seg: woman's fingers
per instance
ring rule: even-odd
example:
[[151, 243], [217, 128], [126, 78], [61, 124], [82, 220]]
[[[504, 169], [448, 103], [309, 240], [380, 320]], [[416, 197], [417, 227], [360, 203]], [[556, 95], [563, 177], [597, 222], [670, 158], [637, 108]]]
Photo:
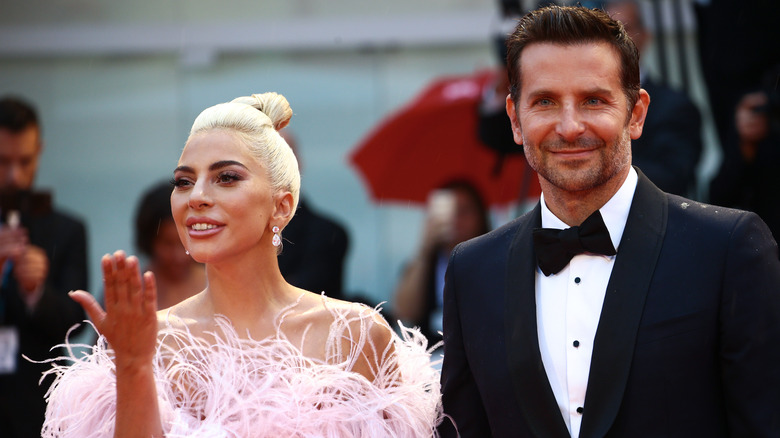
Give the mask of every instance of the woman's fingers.
[[81, 290], [69, 292], [70, 297], [80, 305], [86, 312], [88, 316], [99, 329], [105, 319], [106, 313], [94, 297], [88, 292]]
[[117, 299], [114, 285], [115, 281], [114, 276], [114, 267], [112, 255], [106, 254], [101, 259], [101, 265], [103, 276], [104, 299], [107, 310], [112, 308], [116, 303]]
[[[101, 261], [103, 271], [105, 304], [108, 313], [133, 311], [132, 309], [142, 310], [145, 299], [145, 281], [141, 277], [138, 258], [134, 256], [128, 256], [121, 250], [109, 255], [105, 255]], [[156, 301], [156, 287], [154, 292]], [[152, 276], [152, 284], [155, 281]]]
[[142, 304], [145, 312], [154, 314], [157, 309], [157, 302], [156, 297], [157, 293], [156, 286], [156, 280], [154, 274], [151, 272], [146, 272], [143, 276], [143, 302]]
[[113, 258], [115, 268], [114, 277], [114, 284], [116, 296], [116, 305], [125, 306], [129, 304], [129, 285], [130, 277], [126, 257], [124, 252], [120, 250], [114, 253]]
[[138, 259], [134, 256], [129, 256], [125, 261], [125, 280], [128, 303], [134, 308], [138, 308], [142, 303], [143, 293]]

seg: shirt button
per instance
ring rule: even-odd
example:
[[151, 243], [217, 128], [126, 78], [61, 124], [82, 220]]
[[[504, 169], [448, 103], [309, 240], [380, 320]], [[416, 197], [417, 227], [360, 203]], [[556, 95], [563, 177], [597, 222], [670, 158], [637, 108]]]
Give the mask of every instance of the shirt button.
[[578, 407], [576, 410], [577, 413], [582, 414], [584, 410], [583, 407]]
[[580, 277], [575, 277], [574, 282], [577, 284], [579, 284], [581, 281]]
[[573, 345], [575, 348], [579, 347], [580, 343], [578, 340], [574, 340], [576, 341], [573, 341]]

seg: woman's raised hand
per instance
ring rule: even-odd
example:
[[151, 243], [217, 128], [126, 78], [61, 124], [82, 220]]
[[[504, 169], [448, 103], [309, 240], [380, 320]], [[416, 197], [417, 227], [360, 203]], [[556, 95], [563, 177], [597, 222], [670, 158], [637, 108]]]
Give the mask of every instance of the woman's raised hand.
[[83, 291], [72, 291], [70, 296], [82, 306], [101, 334], [105, 336], [115, 353], [117, 362], [122, 361], [129, 365], [133, 362], [148, 363], [154, 355], [156, 346], [157, 330], [156, 303], [156, 283], [152, 272], [147, 272], [141, 277], [138, 259], [133, 256], [127, 257], [123, 251], [118, 251], [111, 255], [104, 255], [101, 261], [104, 283], [105, 311], [90, 293]]

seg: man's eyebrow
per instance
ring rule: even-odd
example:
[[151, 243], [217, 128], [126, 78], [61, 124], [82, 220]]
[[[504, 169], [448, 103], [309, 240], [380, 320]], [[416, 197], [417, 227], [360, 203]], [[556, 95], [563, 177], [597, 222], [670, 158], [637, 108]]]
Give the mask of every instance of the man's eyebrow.
[[609, 89], [601, 87], [595, 87], [584, 91], [586, 95], [587, 94], [600, 95], [613, 95], [613, 91]]
[[[209, 166], [209, 170], [212, 171], [218, 170], [226, 167], [233, 166], [238, 166], [247, 169], [245, 165], [240, 162], [232, 160], [224, 160], [213, 163]], [[174, 169], [174, 172], [187, 172], [191, 173], [195, 170], [189, 166], [182, 165]]]

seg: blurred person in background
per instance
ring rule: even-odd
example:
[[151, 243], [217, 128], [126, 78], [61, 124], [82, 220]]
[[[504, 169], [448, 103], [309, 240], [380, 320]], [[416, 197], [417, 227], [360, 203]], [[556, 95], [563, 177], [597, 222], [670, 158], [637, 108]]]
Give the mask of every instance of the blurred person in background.
[[52, 379], [41, 380], [42, 374], [50, 366], [33, 362], [52, 357], [51, 348], [63, 342], [70, 328], [86, 319], [83, 310], [67, 296], [69, 291], [87, 287], [87, 248], [85, 227], [79, 220], [51, 208], [51, 199], [40, 193], [32, 192], [43, 144], [40, 122], [36, 110], [30, 103], [15, 97], [1, 97], [0, 102], [0, 186], [3, 223], [0, 227], [0, 265], [2, 269], [2, 285], [0, 289], [0, 437], [39, 437], [46, 406], [43, 398]]
[[776, 241], [780, 236], [780, 158], [780, 63], [766, 72], [762, 85], [742, 96], [738, 103], [734, 112], [734, 132], [730, 135], [729, 152], [724, 158], [719, 174], [711, 183], [711, 198], [714, 203], [755, 211], [765, 221], [772, 231]]
[[423, 232], [413, 259], [406, 264], [393, 295], [393, 314], [396, 318], [420, 328], [432, 345], [441, 340], [444, 276], [451, 251], [457, 244], [486, 233], [490, 230], [489, 212], [483, 199], [476, 187], [466, 181], [454, 181], [444, 185], [430, 195]]
[[[323, 215], [313, 208], [302, 194], [297, 210], [285, 229], [284, 238], [284, 247], [278, 258], [280, 270], [285, 279], [294, 286], [319, 293], [323, 292], [330, 298], [344, 299], [343, 282], [345, 260], [349, 245], [349, 237], [344, 227], [333, 219]], [[280, 131], [280, 135], [284, 138], [297, 157], [299, 168], [303, 170], [297, 139], [288, 128]]]
[[[641, 85], [651, 96], [652, 102], [645, 120], [643, 135], [632, 142], [632, 164], [640, 168], [646, 176], [665, 192], [687, 197], [696, 196], [696, 170], [703, 149], [702, 132], [702, 121], [700, 111], [687, 94], [655, 81], [643, 68], [640, 72]], [[637, 0], [613, 0], [604, 3], [603, 8], [612, 18], [621, 22], [639, 50], [641, 57], [653, 37], [646, 24], [646, 18]]]
[[164, 181], [151, 187], [145, 191], [138, 205], [135, 218], [135, 243], [139, 252], [147, 257], [147, 270], [154, 273], [157, 281], [157, 309], [165, 309], [186, 299], [203, 290], [207, 284], [203, 265], [195, 262], [182, 245], [172, 216], [170, 199], [173, 188], [172, 184]]
[[714, 204], [746, 209], [756, 212], [771, 228], [776, 240], [780, 234], [780, 187], [777, 176], [780, 171], [780, 101], [778, 95], [780, 87], [780, 27], [777, 22], [780, 17], [780, 2], [773, 0], [698, 0], [696, 4], [700, 58], [712, 112], [718, 133], [722, 155], [719, 169], [709, 185], [709, 201]]

